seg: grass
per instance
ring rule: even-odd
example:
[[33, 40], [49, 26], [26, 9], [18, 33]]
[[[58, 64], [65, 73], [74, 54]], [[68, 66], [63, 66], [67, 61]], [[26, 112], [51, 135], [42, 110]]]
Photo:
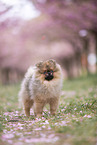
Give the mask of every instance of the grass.
[[18, 107], [18, 98], [17, 96], [19, 91], [20, 85], [21, 84], [2, 86], [0, 84], [0, 136], [1, 140], [0, 144], [30, 144], [43, 145], [47, 144], [58, 145], [62, 144], [79, 145], [91, 145], [96, 144], [96, 139], [97, 133], [96, 135], [97, 118], [96, 113], [97, 115], [97, 75], [88, 75], [90, 76], [69, 80], [65, 80], [63, 86], [62, 95], [60, 99], [60, 103], [59, 108], [56, 115], [52, 117], [49, 113], [49, 106], [47, 105], [44, 110], [43, 117], [41, 118], [35, 118], [32, 114], [30, 118], [28, 118], [24, 115]]

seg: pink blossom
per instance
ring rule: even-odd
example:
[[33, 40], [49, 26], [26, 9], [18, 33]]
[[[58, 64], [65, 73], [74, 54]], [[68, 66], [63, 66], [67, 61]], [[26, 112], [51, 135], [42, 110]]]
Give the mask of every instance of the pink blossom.
[[45, 124], [49, 124], [48, 119], [47, 121], [46, 119]]
[[49, 126], [48, 129], [49, 130], [52, 128]]
[[36, 140], [34, 139], [35, 140], [31, 139], [25, 139], [25, 142], [27, 143], [31, 143]]
[[74, 110], [77, 110], [77, 108], [74, 108]]
[[89, 115], [84, 115], [84, 117], [91, 118], [93, 118]]
[[6, 141], [10, 144], [12, 144], [14, 142], [11, 140]]
[[4, 134], [3, 136], [2, 134], [2, 139], [9, 139], [14, 138], [14, 135], [12, 134]]
[[51, 134], [47, 137], [50, 138], [54, 138], [55, 134]]
[[27, 143], [31, 143], [44, 142], [49, 143], [50, 142], [54, 142], [58, 140], [60, 138], [56, 137], [50, 139], [50, 138], [41, 137], [43, 138], [37, 138], [25, 139], [26, 144]]
[[5, 112], [4, 114], [5, 116], [9, 115], [9, 112]]
[[22, 130], [24, 128], [22, 127], [18, 127], [18, 129]]
[[87, 115], [88, 118], [93, 118], [89, 115]]
[[14, 145], [23, 145], [23, 143], [21, 142], [17, 142], [17, 143], [12, 144]]
[[36, 121], [41, 121], [41, 119], [40, 118], [36, 118]]
[[72, 115], [72, 117], [75, 117], [75, 115]]
[[37, 129], [33, 129], [36, 130], [43, 130], [40, 128], [35, 128]]
[[42, 126], [42, 128], [46, 128], [46, 126]]
[[44, 116], [43, 118], [42, 116], [42, 120], [45, 120]]

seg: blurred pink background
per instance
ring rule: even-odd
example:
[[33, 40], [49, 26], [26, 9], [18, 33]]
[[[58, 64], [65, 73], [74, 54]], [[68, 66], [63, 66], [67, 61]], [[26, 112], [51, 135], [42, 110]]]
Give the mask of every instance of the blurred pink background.
[[0, 3], [0, 82], [4, 84], [11, 83], [15, 83], [22, 79], [28, 67], [31, 65], [33, 66], [36, 63], [41, 60], [45, 60], [51, 58], [56, 60], [62, 67], [64, 74], [64, 78], [68, 78], [77, 77], [81, 75], [86, 75], [89, 73], [96, 73], [97, 69], [96, 65], [97, 63], [97, 0], [61, 0], [63, 1], [55, 0], [20, 0], [22, 1], [16, 0], [1, 0]]

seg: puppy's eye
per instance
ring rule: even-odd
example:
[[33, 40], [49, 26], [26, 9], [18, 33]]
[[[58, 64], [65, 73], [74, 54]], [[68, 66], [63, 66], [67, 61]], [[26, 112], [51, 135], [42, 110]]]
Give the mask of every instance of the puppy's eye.
[[46, 74], [47, 72], [45, 70], [43, 74]]

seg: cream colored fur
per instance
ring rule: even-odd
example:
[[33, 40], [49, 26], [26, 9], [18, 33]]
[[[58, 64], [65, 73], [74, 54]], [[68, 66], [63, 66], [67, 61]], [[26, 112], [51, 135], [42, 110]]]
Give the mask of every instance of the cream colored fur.
[[54, 79], [50, 81], [45, 80], [43, 74], [39, 74], [37, 66], [33, 67], [30, 67], [25, 75], [25, 77], [21, 85], [21, 89], [19, 93], [19, 101], [20, 103], [23, 107], [25, 111], [26, 116], [30, 116], [30, 109], [33, 105], [34, 109], [34, 111], [35, 115], [40, 116], [42, 115], [43, 108], [45, 105], [45, 104], [49, 103], [50, 107], [50, 111], [53, 116], [55, 114], [58, 107], [59, 101], [62, 85], [62, 74], [61, 69], [59, 64], [56, 64], [56, 67], [58, 71], [54, 73]]

